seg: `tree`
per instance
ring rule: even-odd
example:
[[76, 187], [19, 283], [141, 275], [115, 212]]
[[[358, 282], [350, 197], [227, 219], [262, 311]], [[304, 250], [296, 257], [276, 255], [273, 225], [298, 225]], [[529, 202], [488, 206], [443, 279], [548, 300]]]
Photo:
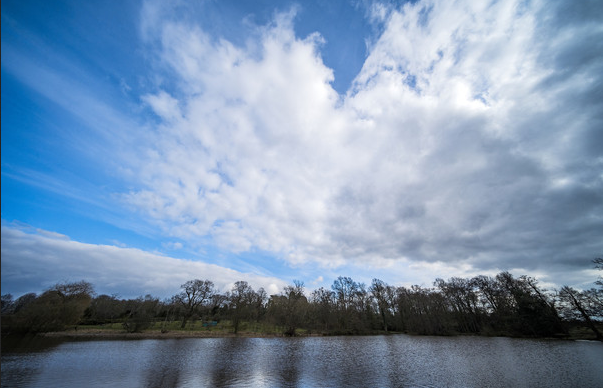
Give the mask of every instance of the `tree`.
[[334, 282], [331, 287], [334, 292], [337, 303], [339, 309], [346, 311], [350, 310], [353, 306], [354, 298], [358, 290], [358, 284], [349, 277], [345, 277], [339, 276]]
[[355, 321], [357, 317], [355, 315], [355, 299], [359, 290], [359, 285], [349, 277], [343, 277], [339, 276], [333, 283], [331, 287], [334, 293], [336, 304], [339, 329], [346, 331], [352, 330], [353, 327], [356, 326]]
[[321, 287], [318, 289], [313, 291], [311, 295], [311, 299], [310, 307], [311, 315], [314, 326], [320, 329], [320, 330], [329, 331], [333, 326], [332, 318], [335, 305], [334, 296], [334, 292]]
[[537, 280], [526, 276], [521, 276], [515, 279], [509, 272], [503, 272], [496, 276], [511, 299], [513, 307], [512, 311], [513, 315], [512, 317], [515, 324], [511, 327], [514, 332], [521, 335], [538, 336], [554, 336], [558, 334], [565, 334], [566, 330], [563, 325], [554, 305], [546, 294], [537, 287]]
[[79, 322], [83, 316], [84, 313], [89, 306], [94, 295], [94, 290], [92, 284], [82, 280], [83, 281], [67, 283], [69, 282], [57, 284], [49, 291], [56, 292], [62, 301], [62, 312], [64, 321], [66, 325], [75, 324]]
[[253, 301], [255, 292], [251, 286], [245, 281], [237, 281], [232, 288], [228, 298], [229, 302], [229, 310], [233, 323], [234, 333], [237, 334], [239, 329], [240, 322], [248, 316], [250, 311], [249, 311]]
[[69, 282], [55, 284], [52, 290], [56, 291], [64, 297], [73, 299], [81, 297], [88, 298], [92, 297], [94, 294], [94, 290], [92, 284], [88, 282], [81, 280], [83, 281], [67, 283]]
[[127, 309], [127, 314], [122, 325], [128, 333], [139, 332], [150, 327], [153, 319], [157, 312], [160, 303], [159, 299], [155, 298], [148, 294], [144, 298], [140, 297], [134, 300], [130, 300], [126, 301]]
[[209, 306], [209, 313], [212, 318], [214, 318], [220, 314], [220, 311], [224, 310], [228, 303], [229, 295], [218, 293], [214, 293], [210, 301]]
[[506, 309], [507, 305], [505, 295], [499, 282], [494, 278], [487, 276], [480, 275], [470, 279], [473, 286], [477, 291], [480, 304], [485, 313], [496, 316]]
[[114, 321], [124, 314], [124, 304], [118, 299], [116, 295], [108, 295], [104, 294], [96, 297], [92, 300], [86, 316], [90, 322], [95, 324], [98, 323], [105, 323]]
[[266, 304], [268, 300], [268, 296], [264, 288], [260, 287], [257, 291], [253, 293], [251, 301], [251, 318], [258, 322], [263, 318], [266, 312]]
[[12, 313], [14, 309], [14, 303], [12, 295], [9, 293], [10, 294], [5, 294], [1, 295], [1, 313], [2, 315], [10, 313]]
[[[567, 286], [562, 287], [558, 294], [559, 299], [562, 304], [562, 312], [569, 318], [580, 320], [584, 322], [588, 328], [592, 330], [595, 335], [597, 340], [603, 341], [603, 335], [598, 329], [594, 319], [599, 320], [603, 318], [603, 278], [599, 277], [595, 283], [600, 286], [598, 289], [594, 288], [581, 292], [571, 287]], [[598, 258], [593, 260], [596, 269], [603, 270], [603, 258]]]
[[563, 286], [558, 295], [564, 306], [564, 313], [570, 318], [578, 319], [582, 320], [586, 323], [587, 327], [591, 329], [595, 335], [597, 340], [603, 340], [603, 336], [594, 323], [592, 318], [596, 317], [603, 318], [603, 307], [601, 293], [594, 289], [582, 292], [578, 291], [573, 288], [568, 286]]
[[62, 311], [63, 300], [55, 290], [47, 290], [26, 306], [19, 310], [15, 317], [17, 331], [37, 333], [52, 331], [59, 331], [65, 329], [65, 320]]
[[273, 295], [270, 300], [268, 308], [269, 314], [274, 319], [277, 324], [284, 326], [284, 334], [288, 336], [294, 336], [296, 328], [304, 324], [308, 309], [308, 301], [304, 294], [304, 287], [303, 282], [298, 281], [294, 281], [294, 285], [290, 285], [285, 287], [281, 295]]
[[433, 289], [423, 288], [418, 285], [414, 285], [409, 289], [400, 286], [398, 293], [400, 309], [404, 318], [403, 325], [404, 329], [414, 333], [428, 335], [441, 335], [449, 333], [448, 313], [446, 300], [442, 294], [434, 291]]
[[14, 313], [17, 313], [24, 308], [34, 301], [37, 297], [36, 293], [27, 293], [18, 298], [17, 299], [14, 303], [13, 310]]
[[193, 315], [197, 309], [205, 303], [208, 303], [212, 298], [215, 292], [213, 282], [206, 280], [191, 280], [181, 285], [183, 291], [175, 297], [176, 302], [183, 308], [183, 318], [181, 328], [185, 327], [187, 322]]
[[354, 298], [355, 319], [353, 321], [353, 331], [360, 333], [369, 331], [373, 325], [371, 324], [374, 320], [374, 310], [371, 296], [364, 283], [357, 283], [358, 286]]
[[387, 295], [388, 288], [387, 284], [382, 281], [378, 279], [373, 279], [372, 283], [369, 289], [377, 305], [379, 315], [381, 318], [382, 329], [386, 332], [388, 331], [387, 317], [389, 316], [389, 312], [390, 308], [388, 301], [388, 293]]
[[32, 332], [43, 332], [64, 330], [67, 326], [76, 325], [82, 318], [91, 301], [92, 295], [94, 292], [91, 284], [84, 281], [71, 283], [61, 283], [57, 284], [37, 297], [33, 294], [27, 294], [17, 300], [15, 310], [15, 315], [11, 321], [11, 325], [18, 331]]
[[438, 287], [446, 298], [446, 301], [453, 311], [457, 327], [460, 332], [471, 333], [479, 332], [480, 329], [479, 314], [477, 307], [477, 296], [474, 290], [474, 285], [470, 280], [456, 277], [453, 277], [446, 282], [442, 279], [436, 279], [434, 284]]

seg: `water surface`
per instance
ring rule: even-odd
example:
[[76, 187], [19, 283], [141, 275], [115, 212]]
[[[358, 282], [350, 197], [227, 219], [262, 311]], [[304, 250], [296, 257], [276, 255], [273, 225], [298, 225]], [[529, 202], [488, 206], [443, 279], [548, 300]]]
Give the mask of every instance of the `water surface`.
[[82, 341], [36, 340], [7, 345], [3, 338], [1, 387], [105, 387], [110, 386], [133, 387], [482, 387], [603, 387], [603, 344], [598, 342], [469, 337], [419, 337], [403, 335], [384, 336], [283, 338], [212, 338]]

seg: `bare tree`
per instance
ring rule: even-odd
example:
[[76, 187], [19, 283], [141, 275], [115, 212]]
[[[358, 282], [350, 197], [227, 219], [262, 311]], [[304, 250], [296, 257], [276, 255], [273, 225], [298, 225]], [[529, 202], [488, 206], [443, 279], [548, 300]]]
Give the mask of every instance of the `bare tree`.
[[560, 290], [558, 295], [564, 307], [564, 311], [566, 316], [583, 320], [595, 335], [597, 340], [603, 340], [603, 336], [594, 323], [592, 317], [603, 317], [603, 307], [600, 294], [597, 290], [593, 289], [581, 292], [569, 286], [565, 286]]
[[211, 300], [215, 292], [214, 288], [214, 284], [212, 281], [195, 279], [196, 280], [191, 280], [181, 285], [183, 291], [174, 298], [183, 309], [183, 318], [181, 328], [185, 327], [187, 322], [193, 315], [199, 307]]
[[297, 327], [301, 326], [305, 323], [308, 310], [308, 301], [304, 294], [304, 287], [303, 282], [295, 280], [293, 285], [286, 286], [281, 295], [273, 295], [270, 300], [268, 308], [269, 313], [276, 323], [284, 326], [284, 334], [288, 336], [295, 336], [295, 332]]
[[468, 279], [453, 277], [447, 282], [439, 278], [433, 283], [438, 287], [445, 297], [455, 316], [457, 324], [457, 329], [462, 332], [478, 332], [480, 328], [479, 316], [477, 306], [478, 297], [474, 289], [474, 283]]
[[249, 315], [249, 309], [255, 298], [255, 292], [251, 286], [245, 281], [237, 281], [234, 285], [229, 295], [229, 308], [232, 319], [235, 334], [238, 333], [240, 322]]
[[368, 288], [377, 304], [378, 312], [381, 318], [382, 327], [385, 332], [389, 331], [388, 330], [387, 319], [389, 312], [390, 307], [388, 301], [388, 296], [387, 292], [388, 288], [387, 284], [381, 280], [377, 279], [373, 279], [371, 286]]
[[310, 297], [312, 318], [314, 325], [321, 330], [328, 331], [333, 325], [332, 321], [335, 302], [334, 292], [321, 287], [318, 289], [313, 291]]
[[150, 327], [152, 324], [153, 319], [157, 314], [160, 304], [159, 299], [158, 299], [148, 294], [144, 297], [140, 297], [136, 299], [129, 300], [125, 302], [126, 308], [126, 315], [122, 325], [125, 330], [131, 333], [136, 332], [140, 332]]
[[92, 284], [83, 280], [83, 281], [67, 283], [69, 282], [60, 283], [56, 284], [51, 290], [59, 293], [63, 297], [67, 299], [71, 299], [80, 297], [84, 297], [91, 298], [94, 294], [94, 289]]

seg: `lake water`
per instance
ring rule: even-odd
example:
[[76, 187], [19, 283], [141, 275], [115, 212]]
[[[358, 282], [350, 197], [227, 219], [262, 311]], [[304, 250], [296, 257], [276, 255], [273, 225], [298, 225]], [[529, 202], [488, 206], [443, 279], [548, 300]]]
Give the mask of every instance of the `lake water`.
[[9, 344], [3, 337], [1, 367], [1, 387], [8, 387], [481, 387], [603, 387], [603, 343], [587, 341], [538, 340], [471, 337], [431, 337], [391, 335], [387, 336], [281, 338], [211, 338], [87, 341], [32, 340]]

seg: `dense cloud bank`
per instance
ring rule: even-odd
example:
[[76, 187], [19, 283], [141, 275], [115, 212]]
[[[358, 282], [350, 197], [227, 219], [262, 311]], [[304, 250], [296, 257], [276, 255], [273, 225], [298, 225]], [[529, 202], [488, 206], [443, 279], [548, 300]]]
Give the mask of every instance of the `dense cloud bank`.
[[374, 4], [366, 11], [383, 32], [372, 44], [363, 67], [346, 95], [338, 95], [330, 85], [336, 75], [322, 63], [320, 33], [301, 38], [294, 34], [295, 12], [276, 15], [272, 24], [255, 28], [244, 46], [210, 36], [201, 26], [177, 21], [159, 16], [147, 25], [146, 36], [159, 64], [177, 80], [143, 99], [160, 119], [143, 151], [140, 165], [134, 166], [141, 188], [125, 194], [123, 198], [175, 236], [190, 240], [208, 236], [223, 248], [237, 253], [259, 247], [295, 264], [314, 262], [327, 266], [394, 260], [464, 262], [475, 269], [554, 266], [583, 267], [603, 250], [602, 104], [601, 5], [596, 2], [501, 1], [492, 3], [469, 1], [421, 1], [399, 7]]
[[212, 278], [219, 289], [227, 289], [243, 277], [256, 288], [263, 287], [269, 292], [276, 293], [285, 286], [285, 282], [276, 278], [241, 272], [211, 264], [174, 258], [155, 253], [132, 248], [124, 248], [108, 245], [88, 244], [70, 240], [67, 236], [29, 228], [17, 228], [2, 225], [2, 292], [17, 295], [33, 292], [38, 293], [59, 282], [69, 281], [73, 279], [83, 279], [98, 286], [97, 292], [117, 295], [121, 297], [134, 297], [148, 293], [162, 297], [173, 295], [181, 284], [193, 277], [205, 277]]

